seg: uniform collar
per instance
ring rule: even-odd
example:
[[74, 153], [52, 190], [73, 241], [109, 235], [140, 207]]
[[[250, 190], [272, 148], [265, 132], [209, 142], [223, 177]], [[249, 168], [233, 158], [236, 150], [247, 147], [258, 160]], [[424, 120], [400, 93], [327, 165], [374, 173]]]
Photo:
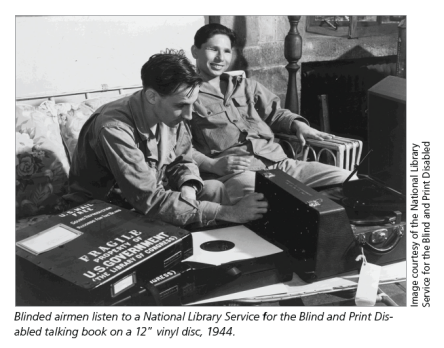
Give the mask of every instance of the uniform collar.
[[240, 70], [236, 70], [238, 71], [232, 71], [223, 73], [220, 78], [223, 80], [228, 82], [228, 90], [231, 90], [236, 86], [244, 79], [246, 78], [245, 72]]
[[147, 145], [148, 149], [152, 155], [151, 158], [157, 160], [159, 168], [163, 166], [168, 160], [169, 155], [176, 143], [176, 136], [178, 129], [178, 127], [171, 128], [162, 122], [157, 123], [158, 131], [160, 140], [159, 144], [156, 143], [155, 128], [153, 126], [157, 121], [153, 115], [146, 112], [147, 108], [147, 102], [143, 90], [141, 90], [130, 96], [129, 103], [135, 126], [142, 140], [148, 140]]
[[241, 70], [235, 70], [237, 71], [232, 71], [223, 73], [221, 77], [223, 76], [226, 77], [228, 76], [235, 77], [238, 79], [246, 78], [246, 76], [245, 71]]
[[246, 78], [245, 72], [240, 70], [232, 71], [223, 73], [220, 77], [220, 79], [228, 82], [227, 92], [224, 96], [209, 83], [205, 82], [201, 85], [200, 89], [200, 93], [210, 94], [211, 95], [216, 96], [222, 99], [226, 99], [230, 97], [235, 91], [237, 86], [242, 82], [242, 80]]
[[[135, 126], [141, 137], [144, 140], [155, 137], [155, 126], [157, 121], [153, 115], [147, 112], [147, 100], [146, 102], [144, 91], [140, 90], [131, 95], [129, 101], [129, 105], [134, 122]], [[158, 123], [158, 127], [160, 127], [162, 123]]]

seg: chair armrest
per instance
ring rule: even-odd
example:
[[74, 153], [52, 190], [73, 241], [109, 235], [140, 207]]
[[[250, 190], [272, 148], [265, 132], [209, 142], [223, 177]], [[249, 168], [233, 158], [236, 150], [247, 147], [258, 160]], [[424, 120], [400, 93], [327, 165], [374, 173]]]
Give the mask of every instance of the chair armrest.
[[306, 145], [303, 149], [297, 136], [277, 133], [279, 134], [275, 134], [276, 140], [283, 148], [288, 157], [291, 158], [306, 161], [312, 160], [328, 164], [334, 165], [341, 168], [349, 170], [353, 170], [355, 165], [359, 164], [362, 152], [362, 141], [354, 139], [341, 137], [334, 137], [333, 139], [320, 141], [321, 140], [309, 139], [306, 140]]

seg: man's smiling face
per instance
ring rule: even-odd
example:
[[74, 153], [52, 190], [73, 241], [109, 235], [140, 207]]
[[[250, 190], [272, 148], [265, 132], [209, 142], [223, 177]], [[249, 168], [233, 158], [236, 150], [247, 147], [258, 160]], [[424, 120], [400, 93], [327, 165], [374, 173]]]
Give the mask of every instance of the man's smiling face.
[[221, 34], [217, 34], [210, 38], [199, 48], [193, 45], [192, 50], [193, 56], [196, 60], [197, 67], [202, 78], [207, 81], [219, 76], [229, 68], [232, 57], [232, 51], [231, 42], [228, 36]]

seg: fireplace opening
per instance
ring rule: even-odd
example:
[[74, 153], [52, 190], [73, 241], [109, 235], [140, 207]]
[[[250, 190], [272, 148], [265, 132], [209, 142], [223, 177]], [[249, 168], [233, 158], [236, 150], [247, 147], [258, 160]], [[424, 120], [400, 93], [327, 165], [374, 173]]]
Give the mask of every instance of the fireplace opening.
[[368, 122], [367, 115], [367, 93], [368, 89], [389, 75], [396, 75], [396, 56], [388, 56], [384, 57], [374, 57], [345, 60], [301, 63], [301, 114], [308, 119], [311, 125], [320, 130], [321, 124], [320, 119], [322, 112], [321, 102], [318, 96], [327, 95], [328, 107], [330, 132], [336, 135], [358, 139], [363, 141], [363, 150], [366, 151]]

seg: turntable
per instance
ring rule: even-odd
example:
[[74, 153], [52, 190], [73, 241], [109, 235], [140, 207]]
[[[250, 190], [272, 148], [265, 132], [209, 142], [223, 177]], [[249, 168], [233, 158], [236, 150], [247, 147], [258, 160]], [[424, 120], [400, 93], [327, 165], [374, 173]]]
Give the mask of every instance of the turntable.
[[308, 282], [329, 277], [360, 268], [361, 264], [355, 260], [363, 251], [368, 262], [381, 265], [404, 260], [406, 253], [405, 230], [405, 198], [399, 193], [368, 177], [360, 176], [358, 180], [348, 181], [341, 187], [335, 187], [319, 192], [303, 184], [289, 175], [279, 170], [257, 171], [256, 180], [256, 192], [263, 193], [269, 205], [269, 209], [262, 219], [251, 222], [249, 227], [271, 242], [286, 250], [291, 255], [294, 270], [301, 278]]

